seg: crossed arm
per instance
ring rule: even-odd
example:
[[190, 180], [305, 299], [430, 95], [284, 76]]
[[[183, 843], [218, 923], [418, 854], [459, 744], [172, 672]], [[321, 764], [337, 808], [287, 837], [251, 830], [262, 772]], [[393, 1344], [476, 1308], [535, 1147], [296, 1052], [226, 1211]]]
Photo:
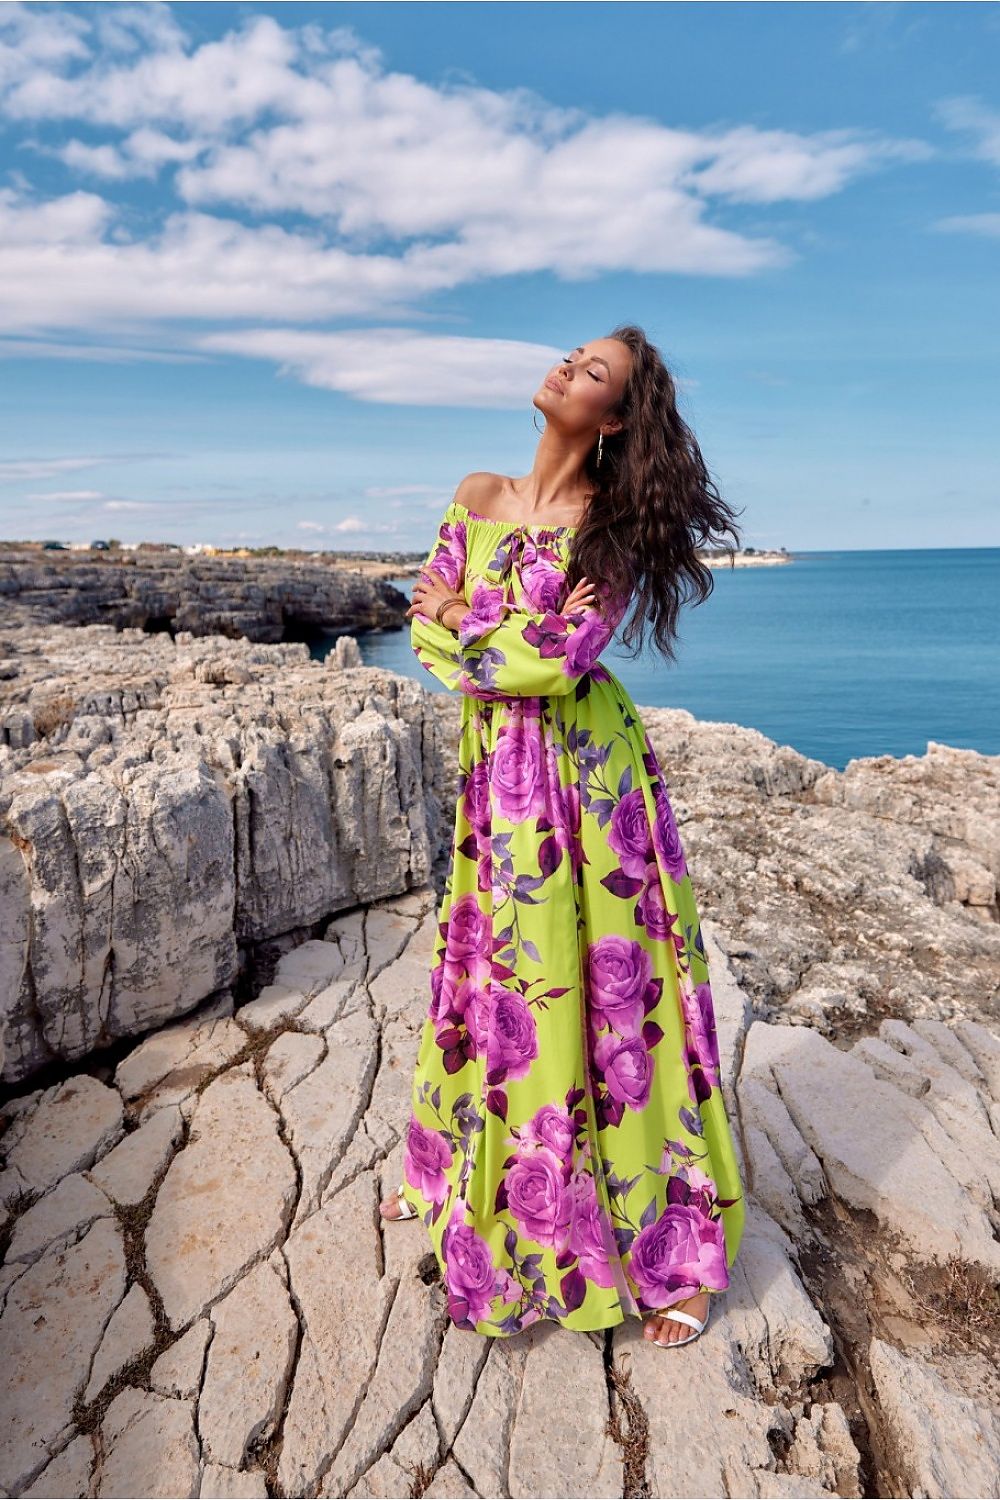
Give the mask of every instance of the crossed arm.
[[423, 569], [406, 616], [411, 619], [411, 644], [421, 664], [448, 688], [488, 701], [513, 697], [560, 696], [573, 692], [581, 678], [593, 669], [624, 613], [624, 605], [595, 605], [596, 587], [584, 578], [571, 592], [559, 611], [531, 611], [498, 603], [495, 592], [478, 583], [470, 605], [461, 591], [464, 583], [464, 547], [451, 528], [442, 527], [442, 537]]

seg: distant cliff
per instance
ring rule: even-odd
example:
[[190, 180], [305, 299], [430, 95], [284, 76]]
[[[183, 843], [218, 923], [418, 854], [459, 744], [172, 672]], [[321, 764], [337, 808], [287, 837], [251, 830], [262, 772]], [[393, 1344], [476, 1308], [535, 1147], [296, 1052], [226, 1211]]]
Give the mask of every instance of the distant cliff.
[[0, 545], [0, 602], [5, 624], [112, 624], [116, 629], [137, 628], [151, 633], [187, 631], [196, 636], [219, 635], [265, 643], [308, 640], [314, 634], [402, 627], [408, 600], [387, 582], [344, 566], [266, 558], [228, 558], [160, 552], [103, 554], [39, 551]]

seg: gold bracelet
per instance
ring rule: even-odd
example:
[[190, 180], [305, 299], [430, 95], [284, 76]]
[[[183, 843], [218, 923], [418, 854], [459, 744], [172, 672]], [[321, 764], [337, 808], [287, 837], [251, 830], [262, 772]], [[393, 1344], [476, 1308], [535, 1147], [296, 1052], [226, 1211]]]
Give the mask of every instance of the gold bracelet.
[[456, 603], [462, 602], [457, 595], [445, 600], [439, 605], [435, 615], [435, 619], [438, 624], [444, 626], [444, 622], [442, 616], [446, 609]]

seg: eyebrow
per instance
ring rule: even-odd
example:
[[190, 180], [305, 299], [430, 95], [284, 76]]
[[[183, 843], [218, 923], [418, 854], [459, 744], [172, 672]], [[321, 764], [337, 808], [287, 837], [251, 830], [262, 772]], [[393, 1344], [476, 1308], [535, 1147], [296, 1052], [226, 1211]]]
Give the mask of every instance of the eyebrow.
[[[611, 367], [603, 357], [591, 355], [587, 357], [593, 361], [601, 363], [607, 370], [610, 377], [612, 374]], [[584, 346], [575, 346], [574, 353], [582, 353]]]

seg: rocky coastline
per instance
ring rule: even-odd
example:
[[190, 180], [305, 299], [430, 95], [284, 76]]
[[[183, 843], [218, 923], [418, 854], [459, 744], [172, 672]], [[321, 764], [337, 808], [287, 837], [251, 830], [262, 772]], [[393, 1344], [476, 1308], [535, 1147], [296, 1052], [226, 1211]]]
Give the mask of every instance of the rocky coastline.
[[0, 601], [4, 624], [102, 624], [152, 633], [214, 635], [263, 643], [295, 642], [331, 634], [402, 627], [408, 600], [383, 577], [338, 564], [267, 557], [229, 557], [154, 550], [93, 552], [50, 551], [0, 544]]
[[994, 1495], [1000, 1491], [1000, 904], [1000, 759], [931, 743], [923, 756], [865, 758], [837, 771], [739, 725], [701, 722], [682, 710], [641, 710], [666, 776], [704, 920], [726, 1093], [750, 1204], [744, 1245], [704, 1336], [681, 1351], [652, 1349], [635, 1320], [598, 1335], [574, 1335], [543, 1323], [515, 1339], [482, 1340], [449, 1327], [440, 1278], [421, 1223], [381, 1225], [376, 1204], [399, 1181], [409, 1092], [450, 830], [458, 701], [361, 662], [350, 637], [320, 663], [303, 646], [6, 618], [0, 628], [0, 1130], [3, 1255], [0, 1283], [0, 1489], [5, 1495], [642, 1496]]

